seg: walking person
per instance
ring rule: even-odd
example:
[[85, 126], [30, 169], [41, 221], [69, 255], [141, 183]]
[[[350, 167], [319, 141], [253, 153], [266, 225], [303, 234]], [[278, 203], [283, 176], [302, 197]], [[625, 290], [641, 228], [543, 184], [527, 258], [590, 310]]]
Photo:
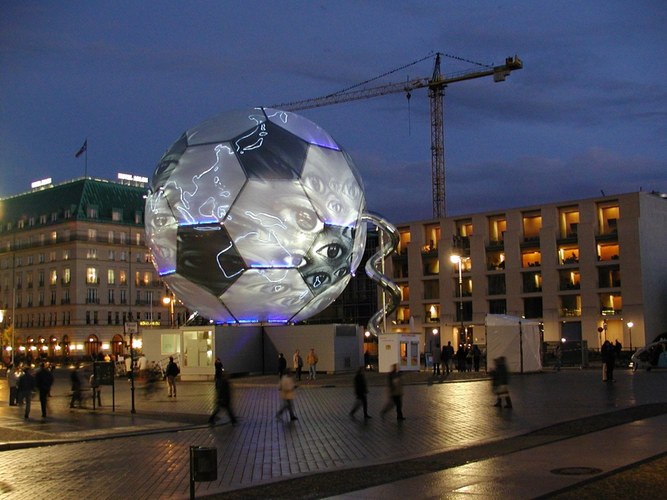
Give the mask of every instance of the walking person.
[[475, 372], [479, 372], [480, 368], [480, 363], [482, 355], [482, 353], [477, 344], [475, 344], [472, 349], [473, 361], [474, 370]]
[[54, 377], [49, 367], [45, 363], [41, 363], [38, 371], [35, 376], [35, 384], [39, 392], [39, 396], [40, 402], [42, 419], [46, 419], [47, 415], [48, 398], [54, 381]]
[[382, 417], [394, 407], [396, 408], [397, 420], [401, 421], [405, 420], [402, 410], [402, 405], [403, 389], [400, 371], [398, 364], [392, 364], [392, 370], [389, 374], [388, 379], [388, 387], [389, 399], [387, 403], [383, 408], [381, 412]]
[[364, 419], [372, 418], [368, 413], [367, 397], [368, 389], [363, 367], [359, 367], [354, 378], [354, 387], [356, 400], [349, 414], [352, 418], [361, 406], [363, 408]]
[[301, 377], [303, 365], [303, 360], [300, 354], [300, 350], [296, 349], [294, 354], [293, 357], [293, 368], [296, 374], [296, 379], [301, 382]]
[[99, 407], [103, 406], [101, 405], [101, 387], [97, 380], [97, 378], [94, 373], [90, 375], [89, 384], [92, 390], [92, 396], [93, 405], [94, 407], [96, 400]]
[[218, 413], [222, 410], [226, 411], [230, 419], [231, 424], [234, 425], [238, 422], [233, 412], [231, 403], [232, 397], [231, 386], [228, 375], [224, 371], [220, 371], [220, 378], [215, 380], [216, 398], [216, 406], [208, 421], [212, 426], [216, 422]]
[[83, 405], [82, 392], [82, 385], [80, 376], [78, 371], [78, 367], [76, 365], [74, 369], [70, 375], [71, 389], [72, 393], [70, 403], [70, 408], [74, 408], [77, 401], [80, 409]]
[[7, 369], [7, 380], [9, 391], [9, 406], [17, 406], [18, 395], [17, 397], [18, 390], [17, 386], [20, 372], [16, 368], [14, 364], [10, 364]]
[[494, 360], [495, 366], [491, 372], [492, 378], [492, 383], [493, 391], [496, 396], [496, 400], [495, 407], [501, 407], [503, 396], [505, 399], [505, 408], [512, 408], [511, 398], [509, 392], [509, 374], [506, 363], [506, 358], [502, 356]]
[[18, 385], [18, 397], [20, 402], [23, 402], [24, 406], [24, 419], [28, 421], [31, 408], [31, 402], [32, 396], [35, 386], [35, 379], [31, 372], [30, 366], [29, 365], [24, 368], [23, 373], [19, 378]]
[[440, 375], [441, 371], [440, 372], [441, 356], [441, 350], [438, 346], [434, 346], [432, 350], [433, 373], [433, 375]]
[[285, 373], [281, 378], [279, 382], [278, 388], [280, 392], [280, 397], [283, 403], [281, 407], [276, 414], [276, 419], [279, 419], [285, 411], [288, 411], [291, 421], [298, 420], [294, 412], [293, 403], [295, 396], [295, 392], [296, 386], [293, 378], [288, 368]]
[[306, 361], [309, 367], [309, 373], [308, 380], [315, 380], [316, 376], [316, 369], [319, 358], [315, 352], [314, 348], [311, 348], [307, 356]]
[[165, 370], [165, 375], [167, 380], [168, 386], [168, 397], [176, 397], [176, 378], [180, 373], [180, 369], [174, 360], [173, 356], [169, 356], [169, 361]]
[[556, 372], [561, 370], [562, 362], [562, 348], [560, 342], [556, 345], [556, 346], [554, 350], [555, 364], [555, 368]]

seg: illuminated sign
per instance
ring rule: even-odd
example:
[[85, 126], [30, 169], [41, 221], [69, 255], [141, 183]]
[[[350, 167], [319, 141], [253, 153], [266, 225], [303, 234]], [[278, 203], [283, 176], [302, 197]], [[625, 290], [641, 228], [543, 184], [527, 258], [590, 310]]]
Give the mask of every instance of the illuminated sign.
[[149, 179], [146, 177], [135, 175], [121, 173], [117, 173], [117, 177], [119, 180], [123, 180], [144, 183], [148, 183]]
[[41, 180], [35, 181], [31, 183], [31, 188], [33, 189], [45, 186], [52, 184], [52, 178], [46, 178]]
[[161, 325], [160, 321], [158, 321], [152, 320], [154, 321], [146, 320], [141, 320], [143, 321], [139, 321], [139, 326], [145, 327], [148, 326], [150, 327], [159, 326]]

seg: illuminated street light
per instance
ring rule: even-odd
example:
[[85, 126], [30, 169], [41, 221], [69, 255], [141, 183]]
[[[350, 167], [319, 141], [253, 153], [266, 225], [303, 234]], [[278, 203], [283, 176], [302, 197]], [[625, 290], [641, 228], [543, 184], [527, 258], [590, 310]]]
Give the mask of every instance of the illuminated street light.
[[627, 323], [627, 326], [629, 330], [629, 345], [631, 351], [632, 349], [632, 328], [634, 325], [635, 324], [631, 321]]
[[460, 331], [459, 336], [463, 334], [464, 343], [467, 343], [467, 336], [464, 325], [463, 318], [463, 293], [462, 270], [462, 262], [463, 258], [459, 255], [454, 254], [449, 257], [451, 262], [458, 265], [458, 274], [459, 296], [459, 312], [461, 325], [460, 326]]
[[166, 296], [164, 297], [163, 297], [162, 301], [165, 306], [169, 307], [170, 321], [170, 327], [174, 328], [174, 307], [175, 297], [173, 296]]

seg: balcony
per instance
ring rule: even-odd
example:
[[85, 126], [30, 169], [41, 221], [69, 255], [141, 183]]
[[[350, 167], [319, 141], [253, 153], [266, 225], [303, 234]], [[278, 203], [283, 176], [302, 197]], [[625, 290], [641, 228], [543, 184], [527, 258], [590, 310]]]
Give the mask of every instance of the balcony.
[[600, 310], [600, 314], [603, 316], [617, 316], [622, 314], [622, 309], [615, 309], [611, 307], [606, 307], [602, 306]]
[[560, 308], [560, 316], [563, 317], [580, 317], [581, 315], [581, 309], [564, 308]]

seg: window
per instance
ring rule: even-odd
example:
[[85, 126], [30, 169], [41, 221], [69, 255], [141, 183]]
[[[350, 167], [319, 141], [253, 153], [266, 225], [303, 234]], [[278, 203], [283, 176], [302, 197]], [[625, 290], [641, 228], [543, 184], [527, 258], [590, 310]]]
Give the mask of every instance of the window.
[[439, 322], [440, 318], [440, 306], [437, 304], [425, 304], [425, 317], [427, 322]]
[[[432, 279], [431, 280], [427, 280], [423, 282], [424, 290], [424, 299], [429, 300], [435, 299], [439, 299], [439, 281]], [[403, 300], [409, 300], [404, 298]], [[407, 286], [404, 288], [408, 288]]]
[[524, 299], [524, 316], [527, 318], [541, 318], [543, 314], [543, 305], [541, 297], [531, 297]]
[[52, 243], [56, 243], [57, 241], [57, 231], [52, 231], [50, 234], [50, 236]]
[[97, 239], [97, 230], [93, 228], [89, 228], [88, 231], [88, 240], [91, 241], [96, 241]]
[[619, 247], [618, 243], [601, 243], [597, 245], [598, 260], [603, 261], [619, 260]]
[[440, 238], [441, 232], [439, 225], [429, 225], [425, 227], [425, 244], [422, 250], [424, 252], [432, 252], [437, 250]]
[[57, 271], [56, 269], [50, 269], [49, 272], [49, 279], [50, 285], [57, 285], [58, 278]]
[[87, 258], [93, 260], [97, 259], [97, 249], [95, 248], [90, 248], [88, 249], [87, 250]]
[[108, 303], [111, 305], [115, 304], [115, 289], [111, 288], [109, 289], [108, 290]]
[[112, 221], [118, 222], [122, 221], [123, 217], [122, 218], [123, 213], [122, 209], [117, 208], [113, 208], [115, 209], [112, 209]]
[[69, 285], [71, 281], [71, 273], [70, 268], [64, 268], [63, 271], [63, 284]]
[[127, 283], [127, 274], [125, 270], [120, 270], [119, 273], [119, 284], [122, 285], [126, 285]]
[[579, 250], [578, 246], [574, 245], [564, 245], [559, 248], [558, 253], [558, 259], [560, 265], [564, 265], [579, 264]]
[[540, 232], [542, 225], [542, 218], [539, 212], [535, 213], [532, 212], [523, 214], [523, 232], [525, 240], [530, 240], [539, 239]]
[[98, 294], [97, 288], [88, 288], [87, 291], [86, 303], [89, 304], [95, 304], [99, 303]]
[[45, 274], [44, 270], [39, 270], [38, 273], [38, 285], [39, 287], [43, 287], [45, 283]]
[[99, 278], [97, 268], [93, 267], [88, 267], [86, 271], [86, 283], [91, 284], [98, 284], [99, 282]]
[[617, 202], [608, 202], [598, 205], [598, 217], [599, 231], [601, 235], [609, 235], [617, 233], [617, 225], [620, 214], [619, 207]]
[[86, 210], [86, 214], [89, 219], [97, 219], [98, 217], [98, 208], [95, 206], [88, 206]]
[[127, 242], [127, 233], [123, 232], [121, 232], [120, 235], [120, 243], [121, 245], [125, 245]]
[[500, 299], [498, 300], [489, 300], [489, 314], [507, 314], [506, 299]]
[[400, 306], [397, 308], [396, 315], [396, 320], [398, 324], [405, 324], [409, 323], [410, 317], [410, 311], [409, 307], [405, 306]]
[[559, 238], [575, 238], [578, 234], [579, 216], [579, 212], [577, 207], [567, 207], [559, 209]]
[[560, 313], [562, 317], [577, 317], [581, 316], [581, 297], [578, 295], [565, 295], [560, 297], [561, 308]]
[[620, 267], [617, 265], [612, 265], [608, 266], [603, 266], [598, 269], [598, 284], [599, 288], [612, 288], [621, 286], [621, 280]]
[[[49, 262], [55, 262], [57, 257], [56, 256], [56, 252], [57, 251], [53, 250], [49, 252]], [[43, 254], [41, 254], [40, 257], [40, 262], [43, 262]]]
[[[120, 304], [124, 305], [127, 304], [127, 294], [126, 290], [122, 289], [120, 291]], [[125, 319], [124, 320], [125, 322]]]
[[411, 236], [409, 230], [405, 229], [399, 231], [399, 244], [397, 250], [398, 254], [402, 255], [407, 253], [407, 247], [411, 240]]
[[538, 272], [526, 272], [522, 274], [523, 288], [523, 293], [534, 293], [542, 291], [542, 277], [541, 272], [537, 271]]
[[115, 251], [113, 250], [109, 250], [108, 253], [108, 260], [113, 261], [115, 260]]
[[114, 285], [115, 283], [115, 270], [113, 269], [108, 269], [107, 274], [107, 280], [109, 285]]
[[63, 251], [62, 256], [63, 260], [69, 260], [70, 258], [70, 250], [66, 249], [64, 250]]
[[580, 288], [580, 274], [578, 270], [559, 270], [559, 287], [561, 291], [568, 290], [576, 290]]
[[527, 250], [522, 252], [522, 267], [539, 267], [541, 264], [541, 252], [538, 250]]
[[505, 274], [495, 274], [487, 276], [488, 282], [488, 295], [502, 295], [506, 294], [506, 289]]

